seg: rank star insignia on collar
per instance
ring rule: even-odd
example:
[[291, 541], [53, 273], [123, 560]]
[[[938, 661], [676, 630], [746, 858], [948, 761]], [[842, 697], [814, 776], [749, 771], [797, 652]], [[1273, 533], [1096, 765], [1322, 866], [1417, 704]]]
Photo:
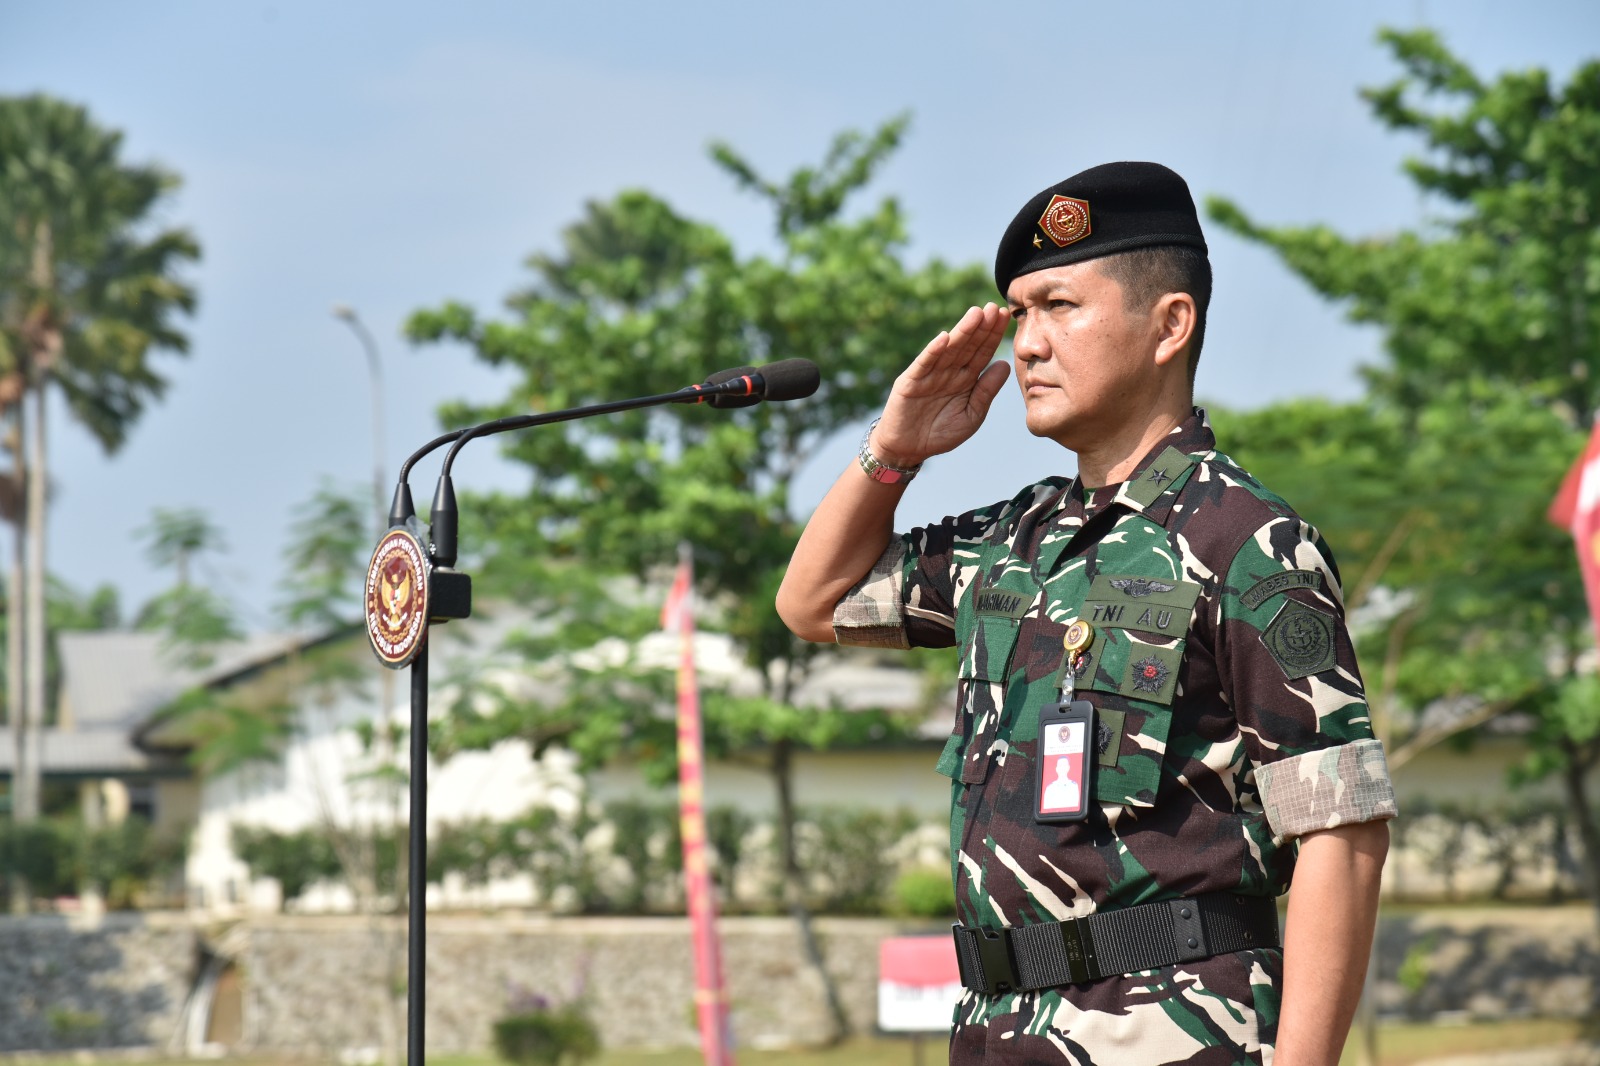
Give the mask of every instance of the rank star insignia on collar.
[[1167, 481], [1171, 480], [1171, 476], [1167, 473], [1165, 469], [1152, 469], [1149, 474], [1147, 480], [1159, 484], [1165, 483]]

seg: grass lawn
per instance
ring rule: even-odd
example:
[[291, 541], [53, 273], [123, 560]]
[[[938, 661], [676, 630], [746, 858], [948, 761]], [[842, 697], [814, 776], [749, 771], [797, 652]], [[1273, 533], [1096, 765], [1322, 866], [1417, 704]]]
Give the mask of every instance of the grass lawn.
[[[1441, 1056], [1514, 1051], [1570, 1044], [1580, 1038], [1581, 1022], [1521, 1020], [1492, 1023], [1436, 1025], [1424, 1024], [1385, 1025], [1379, 1029], [1379, 1066], [1408, 1066]], [[917, 1066], [939, 1066], [945, 1062], [943, 1039], [931, 1037], [922, 1040], [920, 1061], [910, 1039], [857, 1039], [833, 1049], [773, 1051], [738, 1049], [739, 1066]], [[701, 1066], [699, 1050], [686, 1048], [664, 1051], [610, 1050], [591, 1062], [595, 1066]], [[429, 1055], [428, 1066], [505, 1066], [491, 1055]], [[304, 1060], [282, 1060], [253, 1056], [221, 1061], [242, 1066], [304, 1066]], [[91, 1057], [51, 1059], [28, 1057], [25, 1066], [82, 1066]], [[196, 1060], [137, 1059], [138, 1066], [195, 1066]], [[1354, 1066], [1357, 1060], [1353, 1045], [1347, 1047], [1340, 1066]], [[105, 1062], [131, 1061], [108, 1057]]]
[[[1571, 1043], [1579, 1037], [1582, 1024], [1574, 1021], [1522, 1020], [1480, 1024], [1402, 1024], [1379, 1027], [1379, 1066], [1408, 1066], [1436, 1057], [1550, 1047]], [[910, 1038], [893, 1039], [859, 1039], [830, 1050], [759, 1051], [744, 1048], [737, 1051], [739, 1066], [913, 1066], [917, 1062]], [[669, 1051], [612, 1051], [593, 1061], [594, 1066], [700, 1066], [702, 1059], [696, 1049], [676, 1049]], [[429, 1059], [430, 1066], [504, 1066], [491, 1057], [435, 1056]], [[921, 1063], [925, 1066], [941, 1066], [946, 1061], [944, 1040], [930, 1037], [922, 1041]], [[1353, 1066], [1358, 1061], [1353, 1039], [1341, 1060], [1341, 1066]]]

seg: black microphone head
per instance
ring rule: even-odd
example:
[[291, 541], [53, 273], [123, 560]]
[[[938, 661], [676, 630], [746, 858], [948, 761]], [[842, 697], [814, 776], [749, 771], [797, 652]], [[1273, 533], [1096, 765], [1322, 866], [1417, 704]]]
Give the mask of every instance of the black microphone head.
[[[714, 395], [705, 400], [712, 407], [725, 409], [753, 406], [761, 402], [761, 396], [753, 392], [745, 395]], [[715, 372], [706, 379], [704, 386], [713, 386], [748, 376], [756, 373], [756, 367], [744, 366]]]
[[769, 364], [759, 369], [763, 384], [761, 391], [762, 398], [768, 401], [783, 401], [808, 397], [815, 393], [820, 383], [820, 372], [816, 364], [806, 359], [792, 358]]

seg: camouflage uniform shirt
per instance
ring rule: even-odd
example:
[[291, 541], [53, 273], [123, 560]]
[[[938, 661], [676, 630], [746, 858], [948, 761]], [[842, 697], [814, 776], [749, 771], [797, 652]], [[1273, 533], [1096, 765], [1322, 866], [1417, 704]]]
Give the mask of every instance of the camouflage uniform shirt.
[[[834, 611], [836, 636], [844, 645], [959, 647], [958, 719], [937, 768], [952, 779], [951, 843], [959, 917], [969, 927], [1019, 926], [1213, 891], [1275, 897], [1290, 886], [1297, 836], [1317, 829], [1394, 817], [1395, 801], [1344, 621], [1338, 572], [1318, 533], [1220, 452], [1200, 410], [1146, 456], [1127, 482], [1085, 494], [1071, 479], [1049, 478], [1005, 502], [902, 535]], [[1269, 1062], [1277, 1018], [1280, 950], [1256, 949], [1083, 984], [997, 996], [967, 992], [957, 1008], [951, 1062]], [[1033, 817], [1039, 711], [1059, 697], [1067, 624], [1087, 619], [1096, 637], [1075, 670], [1077, 695], [1097, 705], [1099, 742], [1090, 819], [1070, 825], [1038, 825]]]

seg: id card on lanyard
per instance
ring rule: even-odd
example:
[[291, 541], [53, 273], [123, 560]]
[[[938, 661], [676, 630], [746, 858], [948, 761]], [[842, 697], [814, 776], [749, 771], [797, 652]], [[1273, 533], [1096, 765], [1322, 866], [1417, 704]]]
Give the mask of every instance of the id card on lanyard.
[[1088, 700], [1074, 700], [1068, 703], [1052, 703], [1040, 710], [1034, 820], [1045, 825], [1080, 821], [1087, 817], [1093, 794], [1092, 778], [1095, 761], [1090, 742], [1095, 733], [1095, 708]]

